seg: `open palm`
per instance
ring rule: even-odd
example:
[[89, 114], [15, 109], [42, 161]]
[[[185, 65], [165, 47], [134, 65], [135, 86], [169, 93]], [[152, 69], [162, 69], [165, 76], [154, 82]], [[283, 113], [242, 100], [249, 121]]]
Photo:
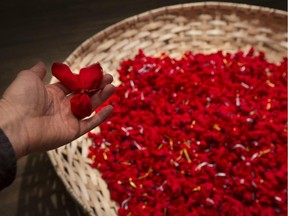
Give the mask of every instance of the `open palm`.
[[[28, 70], [22, 71], [4, 93], [0, 106], [0, 111], [7, 121], [13, 122], [12, 130], [5, 131], [13, 146], [17, 157], [18, 158], [32, 152], [48, 150], [64, 145], [80, 136], [102, 123], [110, 114], [112, 110], [112, 106], [108, 105], [99, 112], [89, 118], [81, 120], [76, 118], [71, 111], [70, 106], [70, 101], [71, 97], [69, 90], [60, 83], [45, 85], [42, 83], [46, 73], [45, 64], [39, 63]], [[101, 90], [91, 97], [93, 108], [94, 109], [100, 105], [114, 93], [114, 87], [111, 83], [113, 79], [111, 75], [106, 74], [103, 79], [101, 86]]]

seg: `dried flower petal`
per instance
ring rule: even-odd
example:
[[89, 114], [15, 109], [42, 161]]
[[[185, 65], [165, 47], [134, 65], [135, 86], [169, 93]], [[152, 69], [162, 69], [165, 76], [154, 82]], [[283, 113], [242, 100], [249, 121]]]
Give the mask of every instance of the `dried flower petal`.
[[103, 72], [101, 67], [99, 63], [94, 64], [90, 66], [83, 68], [80, 70], [79, 74], [74, 74], [66, 64], [60, 63], [54, 63], [51, 69], [54, 76], [66, 87], [73, 93], [75, 94], [70, 101], [71, 106], [71, 110], [76, 117], [81, 119], [86, 117], [90, 115], [92, 111], [92, 103], [90, 97], [93, 94], [98, 91], [103, 78]]
[[159, 57], [146, 56], [141, 50], [134, 58], [123, 61], [118, 70], [121, 83], [116, 92], [108, 102], [114, 104], [114, 112], [107, 122], [100, 125], [100, 133], [88, 133], [95, 144], [90, 147], [89, 157], [93, 159], [91, 166], [99, 169], [107, 183], [112, 197], [119, 205], [119, 216], [136, 215], [165, 215], [169, 216], [216, 215], [287, 215], [287, 79], [287, 57], [279, 64], [266, 62], [264, 52], [257, 55], [252, 48], [246, 55], [242, 51], [233, 54], [220, 52], [208, 54], [186, 52], [181, 59], [171, 58], [164, 54]]
[[59, 81], [63, 83], [63, 85], [73, 92], [75, 92], [79, 91], [81, 87], [80, 87], [78, 79], [78, 75], [72, 73], [72, 72], [69, 67], [65, 64], [61, 63], [53, 63], [52, 68], [51, 68], [53, 76], [55, 76]]
[[76, 95], [72, 97], [70, 101], [71, 105], [71, 110], [75, 116], [81, 119], [88, 116], [92, 113], [92, 103], [90, 97], [86, 94], [76, 94]]
[[81, 88], [88, 92], [98, 90], [99, 87], [103, 78], [103, 72], [101, 67], [99, 63], [95, 63], [97, 64], [92, 64], [91, 66], [87, 67], [81, 69], [79, 73], [79, 81]]

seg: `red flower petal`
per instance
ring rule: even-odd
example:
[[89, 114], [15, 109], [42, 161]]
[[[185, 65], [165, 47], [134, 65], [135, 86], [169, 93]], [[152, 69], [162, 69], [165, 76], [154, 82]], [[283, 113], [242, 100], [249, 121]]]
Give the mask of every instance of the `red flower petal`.
[[72, 73], [72, 72], [69, 67], [65, 64], [61, 63], [54, 63], [52, 66], [51, 71], [52, 69], [52, 73], [59, 81], [63, 83], [63, 85], [73, 92], [79, 91], [80, 87], [78, 79], [78, 75]]
[[142, 51], [135, 58], [122, 62], [118, 70], [121, 83], [116, 92], [106, 103], [112, 103], [115, 109], [109, 120], [99, 126], [101, 132], [88, 134], [96, 145], [91, 145], [88, 157], [93, 160], [91, 166], [101, 171], [102, 177], [106, 181], [111, 192], [111, 198], [119, 204], [118, 216], [137, 215], [194, 216], [235, 215], [239, 216], [266, 215], [287, 215], [287, 127], [287, 60], [279, 65], [267, 62], [262, 55], [256, 56], [251, 51], [248, 56], [241, 52], [234, 54], [224, 54], [220, 52], [208, 55], [187, 53], [179, 60], [163, 55], [159, 58], [145, 56]]
[[92, 103], [90, 97], [86, 94], [77, 94], [73, 97], [72, 97], [70, 101], [71, 105], [71, 110], [75, 116], [81, 119], [86, 117], [90, 115], [92, 112]]
[[83, 68], [80, 70], [79, 77], [79, 81], [81, 88], [87, 91], [92, 90], [97, 90], [100, 86], [103, 76], [103, 71], [99, 63], [97, 63], [87, 67]]

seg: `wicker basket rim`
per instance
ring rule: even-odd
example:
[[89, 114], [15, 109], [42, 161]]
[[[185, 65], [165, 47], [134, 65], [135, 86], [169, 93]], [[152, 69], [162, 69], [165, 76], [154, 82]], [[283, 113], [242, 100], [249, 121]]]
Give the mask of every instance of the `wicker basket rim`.
[[90, 46], [93, 42], [99, 38], [103, 38], [108, 36], [110, 32], [116, 30], [114, 29], [119, 29], [123, 26], [129, 23], [134, 23], [139, 20], [148, 18], [154, 15], [164, 14], [172, 10], [182, 9], [187, 8], [211, 7], [215, 9], [220, 8], [227, 8], [247, 11], [263, 13], [269, 15], [276, 15], [280, 17], [288, 18], [288, 12], [283, 10], [276, 9], [267, 7], [252, 5], [241, 3], [218, 2], [212, 1], [208, 1], [206, 2], [186, 3], [167, 6], [162, 7], [146, 11], [136, 15], [129, 17], [117, 22], [102, 30], [87, 39], [70, 54], [65, 61], [67, 63], [72, 62], [75, 57], [76, 57], [78, 53], [82, 53], [84, 48]]

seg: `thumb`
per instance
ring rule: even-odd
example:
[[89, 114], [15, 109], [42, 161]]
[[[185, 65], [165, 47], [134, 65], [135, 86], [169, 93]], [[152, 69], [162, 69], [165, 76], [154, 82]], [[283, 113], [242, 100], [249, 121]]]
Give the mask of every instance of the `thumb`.
[[39, 62], [31, 68], [29, 70], [33, 72], [35, 74], [42, 80], [45, 78], [46, 74], [46, 67], [44, 63], [40, 61], [41, 62]]

